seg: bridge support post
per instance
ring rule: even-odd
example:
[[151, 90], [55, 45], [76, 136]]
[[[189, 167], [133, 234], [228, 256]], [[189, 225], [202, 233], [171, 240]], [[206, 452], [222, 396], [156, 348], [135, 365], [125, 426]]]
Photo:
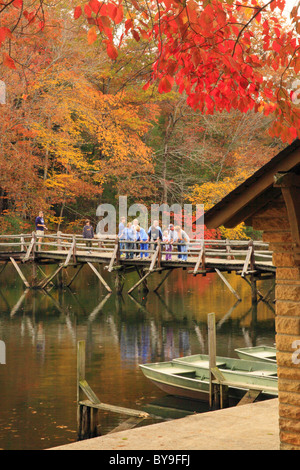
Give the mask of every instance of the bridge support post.
[[110, 287], [108, 285], [104, 279], [101, 275], [93, 265], [92, 263], [88, 262], [87, 263], [93, 271], [104, 286], [109, 293], [113, 292], [112, 291]]
[[140, 279], [142, 280], [143, 286], [143, 291], [145, 292], [149, 292], [148, 284], [147, 281], [147, 277], [146, 279], [145, 274], [144, 270], [142, 270], [142, 274], [137, 266], [135, 267]]
[[154, 292], [157, 292], [158, 290], [166, 280], [172, 272], [172, 269], [170, 269], [170, 271], [169, 269], [163, 278], [156, 287], [155, 286]]
[[118, 270], [115, 273], [115, 280], [114, 285], [115, 283], [115, 289], [117, 293], [117, 294], [121, 294], [123, 289], [124, 283], [124, 277], [125, 277], [123, 273]]
[[20, 277], [24, 284], [25, 284], [26, 288], [30, 288], [30, 286], [27, 280], [23, 274], [21, 270], [18, 265], [14, 259], [15, 258], [10, 257], [10, 260], [15, 268]]
[[250, 277], [251, 287], [251, 293], [252, 303], [253, 307], [257, 306], [258, 301], [257, 288], [257, 283], [254, 272], [255, 270], [255, 260], [254, 245], [253, 241], [252, 241], [248, 244], [252, 246], [252, 249], [250, 261], [250, 265], [251, 273]]
[[231, 292], [234, 294], [238, 301], [241, 301], [241, 299], [237, 292], [236, 292], [230, 284], [217, 268], [215, 268], [216, 273], [217, 273], [222, 280]]
[[76, 278], [82, 269], [84, 265], [82, 263], [77, 270], [76, 271], [76, 272], [68, 283], [67, 286], [68, 287], [70, 287], [73, 282]]
[[57, 275], [58, 280], [58, 284], [57, 284], [60, 289], [64, 287], [63, 278], [63, 270], [60, 270]]
[[35, 288], [37, 285], [37, 278], [38, 280], [37, 273], [37, 265], [33, 259], [32, 264], [32, 279], [31, 283], [33, 288]]

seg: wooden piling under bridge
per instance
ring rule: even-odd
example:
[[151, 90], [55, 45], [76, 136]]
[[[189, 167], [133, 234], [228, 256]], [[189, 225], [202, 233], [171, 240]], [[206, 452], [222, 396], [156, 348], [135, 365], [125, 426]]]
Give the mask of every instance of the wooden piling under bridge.
[[[72, 274], [64, 284], [70, 287], [85, 264], [88, 266], [99, 280], [109, 294], [113, 291], [112, 283], [117, 293], [122, 293], [127, 273], [137, 272], [138, 280], [129, 288], [128, 295], [141, 286], [145, 291], [149, 291], [148, 282], [149, 277], [155, 273], [162, 275], [153, 290], [157, 292], [174, 269], [184, 269], [189, 274], [195, 276], [215, 272], [237, 299], [241, 300], [239, 295], [230, 284], [223, 273], [229, 273], [234, 272], [245, 280], [251, 287], [253, 305], [261, 300], [268, 301], [270, 292], [264, 295], [257, 289], [257, 281], [274, 278], [276, 269], [272, 262], [272, 255], [267, 244], [260, 241], [220, 240], [191, 240], [186, 253], [179, 252], [180, 248], [178, 243], [173, 244], [172, 252], [166, 251], [168, 243], [158, 242], [149, 242], [147, 250], [140, 250], [140, 242], [132, 242], [120, 240], [115, 236], [101, 236], [92, 240], [92, 246], [86, 246], [86, 241], [82, 236], [59, 233], [45, 235], [40, 244], [35, 234], [0, 235], [0, 278], [7, 265], [11, 262], [26, 289], [47, 289], [55, 283], [60, 287], [64, 285], [63, 273], [72, 268]], [[104, 279], [99, 270], [100, 265], [104, 267], [111, 276], [111, 282]], [[31, 279], [26, 278], [23, 268], [26, 264], [32, 267]], [[42, 268], [47, 265], [55, 265], [55, 270], [47, 276]], [[171, 259], [166, 260], [166, 256], [171, 254]], [[178, 259], [182, 255], [186, 259]]]

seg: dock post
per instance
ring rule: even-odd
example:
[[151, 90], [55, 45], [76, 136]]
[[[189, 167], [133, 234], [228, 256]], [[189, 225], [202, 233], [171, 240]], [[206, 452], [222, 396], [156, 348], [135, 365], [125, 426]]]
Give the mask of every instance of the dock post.
[[225, 378], [222, 373], [217, 367], [216, 354], [216, 331], [215, 314], [211, 312], [208, 316], [208, 335], [209, 357], [209, 406], [210, 410], [222, 409], [229, 406], [229, 390], [227, 385], [225, 385]]
[[97, 437], [98, 433], [98, 410], [87, 406], [81, 405], [80, 402], [83, 398], [83, 393], [80, 386], [80, 382], [85, 381], [85, 341], [78, 341], [77, 346], [77, 420], [78, 436], [78, 440], [82, 440]]
[[213, 382], [214, 377], [213, 376], [212, 369], [216, 368], [216, 336], [215, 315], [213, 312], [208, 315], [208, 338], [209, 360], [209, 376], [210, 374], [209, 381], [209, 407], [211, 410], [216, 408], [219, 402], [218, 397], [218, 393], [216, 385]]
[[221, 371], [218, 369], [216, 359], [216, 331], [215, 314], [211, 312], [208, 316], [208, 334], [209, 356], [209, 406], [210, 410], [222, 409], [229, 406], [229, 393], [228, 386], [224, 384], [225, 379]]

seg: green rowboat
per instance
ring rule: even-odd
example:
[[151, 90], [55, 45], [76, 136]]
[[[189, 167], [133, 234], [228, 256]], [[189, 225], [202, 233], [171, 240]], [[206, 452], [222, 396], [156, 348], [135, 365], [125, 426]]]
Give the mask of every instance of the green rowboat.
[[253, 360], [262, 362], [266, 362], [275, 364], [276, 362], [276, 348], [274, 347], [266, 346], [262, 345], [262, 346], [251, 347], [245, 348], [241, 348], [235, 349], [235, 351], [239, 357], [240, 359]]
[[[219, 369], [227, 375], [232, 374], [247, 375], [261, 377], [277, 377], [277, 367], [276, 363], [270, 363], [253, 360], [246, 360], [216, 356], [216, 364]], [[203, 369], [209, 369], [209, 355], [198, 354], [196, 355], [188, 356], [174, 359], [172, 362], [189, 365], [193, 367], [199, 367]]]
[[[200, 355], [188, 357], [191, 361], [186, 358], [176, 359], [172, 361], [168, 362], [155, 363], [140, 365], [140, 367], [145, 376], [161, 389], [171, 395], [204, 401], [209, 400], [209, 381], [210, 375], [209, 371], [208, 356]], [[249, 388], [254, 389], [261, 390], [263, 397], [278, 396], [278, 383], [276, 373], [276, 368], [262, 368], [261, 362], [258, 367], [257, 362], [217, 357], [217, 365], [229, 386], [229, 397], [233, 400], [237, 400], [241, 398]], [[249, 362], [248, 367], [245, 365]]]

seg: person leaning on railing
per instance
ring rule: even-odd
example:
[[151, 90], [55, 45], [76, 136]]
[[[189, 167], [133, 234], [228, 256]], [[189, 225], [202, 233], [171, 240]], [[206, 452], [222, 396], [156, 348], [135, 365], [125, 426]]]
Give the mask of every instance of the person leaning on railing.
[[143, 255], [146, 259], [148, 256], [147, 249], [148, 251], [148, 245], [147, 240], [148, 242], [148, 236], [146, 232], [143, 228], [138, 225], [137, 227], [136, 225], [136, 240], [140, 242], [139, 246], [139, 250], [141, 250], [140, 255], [141, 260], [143, 257]]
[[121, 217], [120, 223], [119, 224], [119, 228], [118, 237], [120, 241], [120, 256], [122, 257], [126, 255], [121, 251], [125, 249], [125, 243], [122, 241], [125, 239], [124, 232], [125, 228], [125, 224], [126, 220], [125, 217]]
[[187, 253], [188, 249], [188, 245], [190, 241], [189, 237], [184, 230], [182, 230], [180, 226], [176, 226], [175, 229], [177, 233], [178, 253], [178, 260], [182, 261], [186, 261], [188, 256]]
[[178, 236], [173, 224], [169, 224], [168, 229], [168, 244], [165, 248], [165, 251], [167, 251], [170, 253], [166, 254], [166, 260], [170, 260], [172, 259], [172, 255], [171, 254], [173, 250], [173, 244], [177, 242], [177, 240]]
[[127, 226], [124, 230], [124, 236], [126, 243], [125, 245], [126, 249], [126, 259], [133, 259], [134, 253], [133, 249], [134, 249], [135, 234], [135, 230], [132, 227], [132, 223], [128, 221]]

